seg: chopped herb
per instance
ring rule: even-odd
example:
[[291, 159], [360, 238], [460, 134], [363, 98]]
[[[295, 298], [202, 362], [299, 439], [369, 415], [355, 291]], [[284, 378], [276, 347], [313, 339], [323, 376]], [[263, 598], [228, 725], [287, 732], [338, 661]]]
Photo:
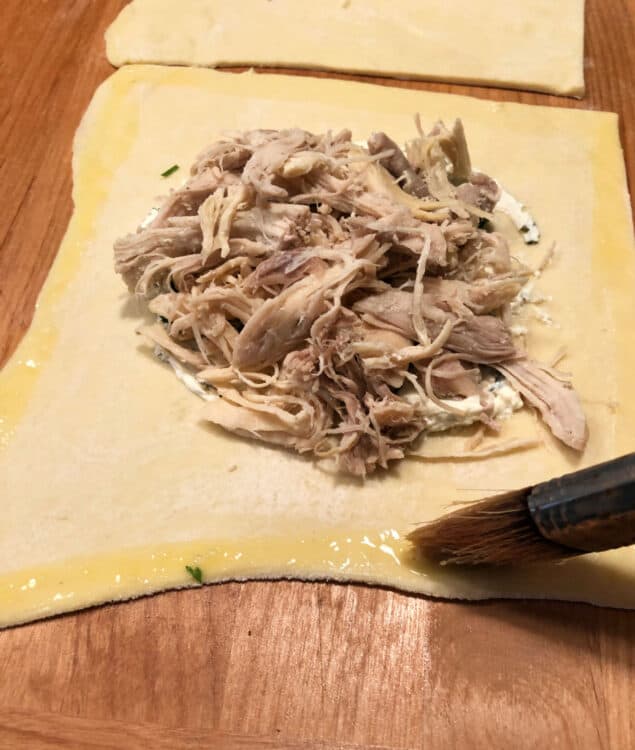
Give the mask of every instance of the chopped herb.
[[203, 575], [200, 567], [194, 567], [187, 565], [189, 566], [185, 566], [186, 571], [192, 576], [192, 578], [200, 584], [202, 584]]
[[161, 174], [162, 177], [168, 177], [175, 173], [179, 168], [179, 166], [180, 165], [174, 164], [163, 172]]

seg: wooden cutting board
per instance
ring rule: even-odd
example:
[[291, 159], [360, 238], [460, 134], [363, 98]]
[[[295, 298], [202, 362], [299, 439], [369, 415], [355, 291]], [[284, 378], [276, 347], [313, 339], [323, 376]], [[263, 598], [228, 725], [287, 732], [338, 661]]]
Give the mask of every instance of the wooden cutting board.
[[[449, 603], [360, 586], [282, 582], [215, 585], [186, 592], [168, 593], [122, 605], [106, 606], [0, 633], [0, 748], [100, 748], [358, 748], [628, 748], [635, 747], [635, 613], [552, 602]], [[103, 32], [126, 0], [0, 0], [0, 159], [2, 194], [0, 205], [0, 362], [8, 357], [30, 322], [35, 299], [60, 242], [71, 211], [71, 138], [97, 84], [112, 72], [104, 57]], [[588, 93], [583, 101], [481, 88], [375, 80], [384, 85], [472, 94], [483, 98], [619, 111], [631, 185], [635, 184], [635, 4], [630, 0], [588, 0], [586, 66]]]

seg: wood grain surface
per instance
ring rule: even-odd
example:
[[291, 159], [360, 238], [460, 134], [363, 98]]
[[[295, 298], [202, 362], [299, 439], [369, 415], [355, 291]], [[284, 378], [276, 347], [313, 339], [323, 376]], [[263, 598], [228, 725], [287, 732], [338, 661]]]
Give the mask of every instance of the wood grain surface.
[[[532, 602], [450, 603], [359, 586], [283, 582], [216, 585], [185, 592], [173, 592], [122, 605], [101, 607], [0, 633], [0, 748], [71, 748], [95, 750], [122, 748], [379, 748], [619, 748], [635, 748], [635, 613], [558, 603]], [[71, 146], [73, 134], [97, 84], [112, 72], [104, 56], [103, 32], [126, 0], [0, 0], [0, 185], [0, 363], [10, 354], [28, 326], [38, 292], [56, 252], [71, 213]], [[484, 98], [618, 111], [631, 185], [635, 185], [635, 3], [631, 0], [588, 0], [586, 48], [587, 95], [583, 101], [491, 89], [369, 79], [379, 84], [470, 94]]]

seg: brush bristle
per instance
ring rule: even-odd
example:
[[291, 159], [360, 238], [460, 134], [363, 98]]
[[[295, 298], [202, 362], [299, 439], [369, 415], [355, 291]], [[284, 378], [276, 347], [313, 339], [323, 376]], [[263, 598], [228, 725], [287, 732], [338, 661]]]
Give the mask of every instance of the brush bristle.
[[438, 519], [420, 526], [407, 536], [423, 556], [441, 564], [474, 566], [481, 565], [505, 566], [559, 560], [576, 553], [576, 551], [549, 541], [542, 536], [533, 522], [527, 507], [528, 489], [523, 489], [491, 497], [460, 509]]

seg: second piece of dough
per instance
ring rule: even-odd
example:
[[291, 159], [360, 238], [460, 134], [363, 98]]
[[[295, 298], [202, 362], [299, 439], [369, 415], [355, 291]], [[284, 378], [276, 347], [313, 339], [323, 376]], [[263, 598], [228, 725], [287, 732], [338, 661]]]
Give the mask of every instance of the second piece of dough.
[[489, 0], [485, 3], [472, 0], [323, 0], [319, 3], [309, 3], [304, 0], [179, 0], [133, 0], [121, 13], [106, 34], [108, 60], [117, 66], [132, 62], [213, 66], [229, 65], [283, 66], [500, 86], [579, 96], [584, 92], [583, 58], [584, 0]]

